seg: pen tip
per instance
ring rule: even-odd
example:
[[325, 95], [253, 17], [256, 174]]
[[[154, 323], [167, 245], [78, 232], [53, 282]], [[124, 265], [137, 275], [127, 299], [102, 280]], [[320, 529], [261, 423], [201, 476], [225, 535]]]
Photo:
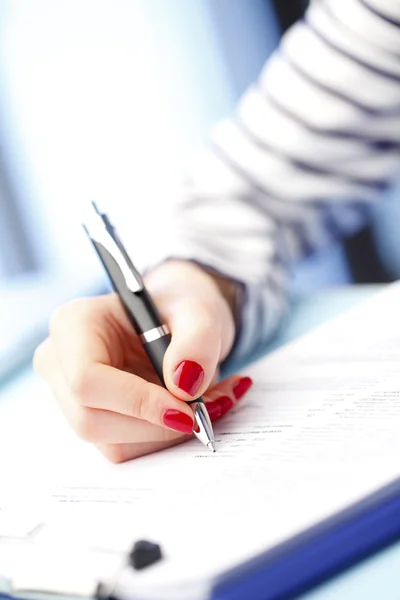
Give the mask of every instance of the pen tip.
[[212, 451], [213, 452], [215, 453], [216, 452], [216, 448], [215, 443], [214, 441], [209, 441], [207, 445]]

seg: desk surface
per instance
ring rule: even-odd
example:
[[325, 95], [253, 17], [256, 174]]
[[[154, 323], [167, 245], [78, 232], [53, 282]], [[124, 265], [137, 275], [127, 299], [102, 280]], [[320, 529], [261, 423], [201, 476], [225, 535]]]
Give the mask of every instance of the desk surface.
[[[302, 596], [302, 600], [400, 600], [400, 542], [399, 542], [318, 588]], [[270, 345], [268, 350], [274, 349], [306, 332], [332, 317], [355, 305], [380, 290], [380, 286], [357, 286], [332, 289], [312, 296], [296, 303], [290, 317], [284, 325], [279, 335]], [[16, 387], [20, 390], [27, 373], [25, 371], [2, 389], [6, 396], [12, 396], [12, 389]]]

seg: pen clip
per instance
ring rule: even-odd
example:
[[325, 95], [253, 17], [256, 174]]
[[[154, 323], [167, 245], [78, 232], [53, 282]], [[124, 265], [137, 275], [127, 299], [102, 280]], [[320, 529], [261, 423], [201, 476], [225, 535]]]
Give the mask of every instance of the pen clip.
[[124, 278], [127, 288], [134, 293], [141, 292], [144, 288], [142, 278], [130, 260], [122, 244], [118, 238], [110, 232], [103, 215], [99, 211], [94, 203], [92, 203], [92, 211], [85, 220], [83, 225], [86, 232], [91, 241], [101, 245], [104, 248], [117, 264]]

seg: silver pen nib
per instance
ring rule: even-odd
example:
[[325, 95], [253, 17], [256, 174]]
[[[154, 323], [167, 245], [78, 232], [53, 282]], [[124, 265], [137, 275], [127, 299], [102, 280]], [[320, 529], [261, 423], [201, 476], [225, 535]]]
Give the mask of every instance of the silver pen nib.
[[216, 451], [215, 446], [215, 442], [213, 430], [210, 418], [207, 409], [203, 400], [200, 399], [195, 402], [191, 402], [190, 404], [195, 406], [194, 416], [198, 431], [194, 431], [194, 433], [199, 440], [206, 446], [208, 447], [214, 452]]
[[209, 447], [212, 451], [213, 452], [215, 453], [216, 452], [216, 448], [215, 443], [214, 441], [210, 441], [209, 443], [208, 441], [207, 447]]

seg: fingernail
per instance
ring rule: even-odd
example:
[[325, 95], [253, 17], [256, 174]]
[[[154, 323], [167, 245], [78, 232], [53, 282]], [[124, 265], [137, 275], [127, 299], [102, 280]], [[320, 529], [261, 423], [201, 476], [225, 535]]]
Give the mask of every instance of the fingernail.
[[232, 400], [229, 396], [221, 396], [217, 401], [221, 408], [222, 414], [223, 415], [227, 412], [234, 406], [234, 402]]
[[163, 416], [163, 421], [166, 426], [177, 431], [188, 434], [191, 434], [193, 431], [194, 422], [192, 418], [185, 413], [172, 409], [168, 409]]
[[181, 389], [190, 395], [195, 396], [203, 381], [204, 377], [204, 370], [199, 364], [193, 361], [185, 360], [180, 363], [176, 369], [173, 379], [174, 384]]
[[246, 392], [252, 385], [253, 383], [252, 379], [249, 377], [243, 377], [237, 382], [233, 388], [233, 393], [236, 399], [239, 400]]
[[209, 416], [211, 421], [213, 421], [217, 419], [222, 416], [222, 408], [218, 401], [213, 401], [215, 402], [207, 403], [206, 405]]

